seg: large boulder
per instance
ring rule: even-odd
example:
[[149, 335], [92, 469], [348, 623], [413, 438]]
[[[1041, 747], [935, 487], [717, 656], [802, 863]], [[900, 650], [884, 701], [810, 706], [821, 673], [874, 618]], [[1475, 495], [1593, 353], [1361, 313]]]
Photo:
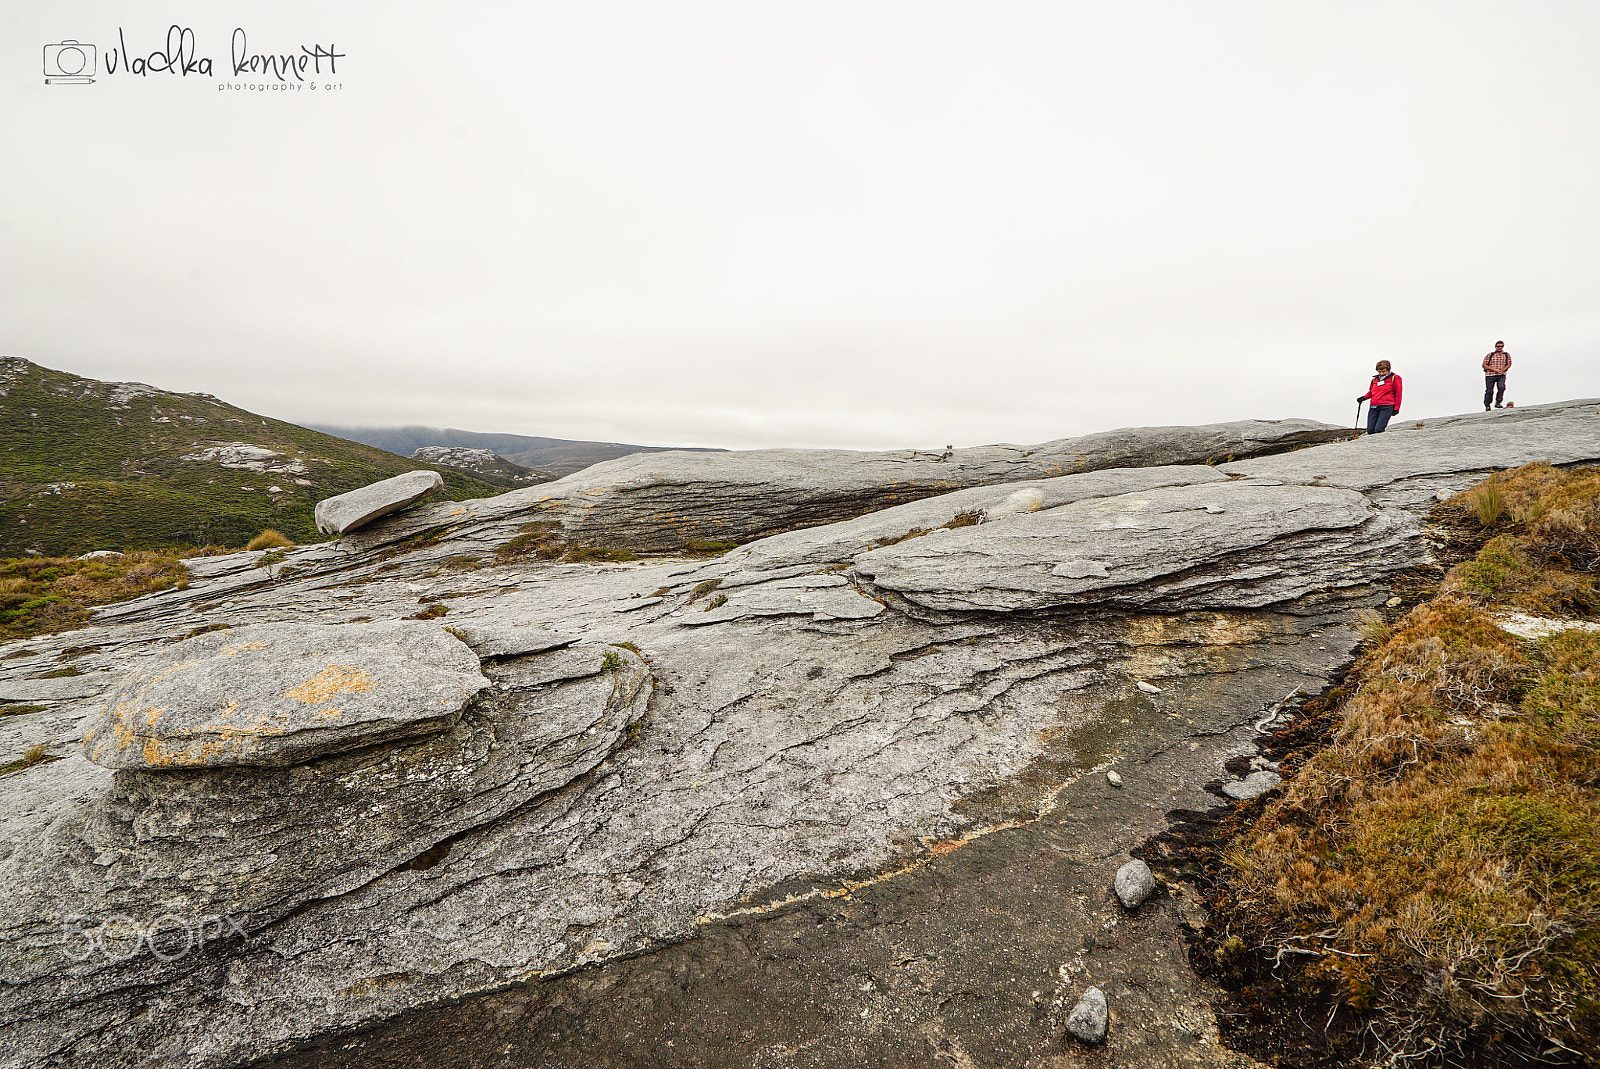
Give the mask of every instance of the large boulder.
[[342, 534], [359, 528], [401, 509], [442, 488], [444, 484], [442, 476], [435, 471], [420, 470], [401, 474], [318, 502], [313, 513], [319, 531], [328, 534]]
[[458, 639], [431, 622], [391, 621], [339, 626], [282, 623], [257, 625], [203, 635], [171, 645], [155, 660], [129, 674], [84, 732], [83, 751], [90, 760], [109, 768], [163, 769], [293, 765], [327, 754], [442, 731], [455, 722], [469, 698], [488, 685], [475, 654]]

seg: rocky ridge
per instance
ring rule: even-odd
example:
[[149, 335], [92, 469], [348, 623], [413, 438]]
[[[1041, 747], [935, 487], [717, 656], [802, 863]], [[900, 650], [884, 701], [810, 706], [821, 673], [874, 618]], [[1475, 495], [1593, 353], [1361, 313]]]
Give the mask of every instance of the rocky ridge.
[[451, 468], [487, 481], [513, 486], [520, 486], [549, 481], [557, 477], [552, 473], [518, 465], [488, 449], [459, 446], [422, 446], [410, 453], [412, 459], [439, 466]]
[[[7, 752], [40, 742], [58, 759], [0, 778], [0, 1021], [8, 1036], [0, 1065], [381, 1065], [1068, 1066], [1106, 1018], [1105, 1055], [1127, 1066], [1240, 1064], [1219, 1042], [1208, 987], [1188, 970], [1178, 934], [1194, 915], [1180, 888], [1147, 887], [1130, 910], [1112, 892], [1117, 873], [1173, 813], [1222, 805], [1231, 759], [1256, 754], [1254, 737], [1349, 659], [1358, 613], [1386, 597], [1385, 578], [1426, 558], [1423, 518], [1435, 495], [1532, 459], [1567, 465], [1600, 459], [1600, 401], [1394, 427], [1388, 435], [1234, 462], [1212, 453], [1268, 426], [1128, 431], [1054, 450], [995, 447], [948, 456], [810, 453], [628, 457], [548, 485], [472, 502], [425, 504], [264, 566], [260, 553], [195, 560], [192, 586], [107, 608], [90, 628], [0, 648], [0, 695], [33, 694], [44, 708], [0, 719]], [[207, 664], [258, 635], [300, 639], [306, 658], [267, 657], [213, 673], [138, 731], [160, 749], [211, 727], [230, 688], [261, 695], [262, 724], [337, 707], [355, 727], [291, 745], [295, 731], [229, 737], [253, 762], [89, 762], [116, 711], [174, 665]], [[379, 678], [351, 652], [385, 627], [431, 638], [461, 689], [448, 714], [408, 718], [388, 699], [370, 709], [282, 698], [303, 686]], [[591, 565], [491, 555], [532, 521], [557, 524], [574, 543], [607, 538], [645, 550], [679, 538], [778, 531], [716, 558]], [[28, 687], [86, 680], [51, 697]], [[86, 676], [40, 679], [70, 663]]]

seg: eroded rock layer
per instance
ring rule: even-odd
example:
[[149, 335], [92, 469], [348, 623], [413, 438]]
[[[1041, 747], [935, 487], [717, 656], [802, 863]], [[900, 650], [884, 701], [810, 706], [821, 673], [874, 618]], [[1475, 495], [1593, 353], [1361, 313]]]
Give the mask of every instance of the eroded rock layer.
[[[1349, 659], [1358, 613], [1386, 595], [1385, 577], [1422, 561], [1424, 493], [1461, 488], [1504, 463], [1600, 459], [1596, 403], [1583, 401], [1232, 464], [1032, 473], [754, 542], [716, 559], [580, 565], [489, 554], [526, 515], [527, 494], [400, 515], [264, 568], [253, 553], [198, 561], [192, 586], [113, 607], [84, 629], [0, 650], [0, 685], [20, 687], [70, 663], [95, 682], [0, 723], [6, 747], [43, 743], [58, 759], [0, 779], [0, 1016], [3, 1065], [172, 1065], [727, 1066], [1062, 1066], [1077, 1056], [1066, 1020], [1093, 986], [1110, 1006], [1106, 1056], [1123, 1065], [1225, 1065], [1206, 986], [1189, 972], [1177, 938], [1191, 908], [1169, 887], [1129, 912], [1113, 895], [1114, 874], [1172, 813], [1222, 804], [1229, 760], [1254, 754], [1254, 736]], [[184, 658], [183, 636], [215, 652], [247, 639], [252, 625], [359, 636], [408, 617], [483, 681], [450, 715], [402, 738], [381, 726], [267, 765], [97, 767], [76, 752], [133, 684]], [[275, 696], [300, 684], [261, 667], [250, 677]]]

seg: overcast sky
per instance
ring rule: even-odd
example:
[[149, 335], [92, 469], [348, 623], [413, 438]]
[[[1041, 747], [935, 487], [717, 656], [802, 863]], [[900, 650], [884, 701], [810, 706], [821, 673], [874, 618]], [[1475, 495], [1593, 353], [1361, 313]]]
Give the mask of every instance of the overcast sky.
[[[970, 2], [354, 2], [61, 2], [0, 7], [0, 352], [83, 375], [197, 391], [291, 422], [434, 426], [652, 444], [887, 448], [1039, 441], [1120, 426], [1299, 416], [1350, 423], [1376, 359], [1389, 358], [1406, 381], [1405, 419], [1477, 409], [1482, 355], [1502, 338], [1515, 357], [1507, 396], [1524, 405], [1600, 392], [1600, 2]], [[227, 88], [278, 84], [270, 71], [234, 75], [235, 27], [249, 56], [330, 48], [341, 57], [290, 91]], [[129, 73], [124, 53], [163, 52], [172, 23], [194, 30], [188, 58], [210, 58], [213, 74]], [[46, 47], [69, 38], [98, 46], [94, 84], [45, 84]]]

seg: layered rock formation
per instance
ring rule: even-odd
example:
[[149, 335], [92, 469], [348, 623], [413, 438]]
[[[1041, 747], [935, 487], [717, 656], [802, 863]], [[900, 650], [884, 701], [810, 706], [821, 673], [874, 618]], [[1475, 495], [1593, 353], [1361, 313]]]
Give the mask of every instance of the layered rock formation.
[[[1171, 814], [1223, 804], [1227, 761], [1255, 753], [1254, 738], [1349, 658], [1358, 613], [1387, 596], [1385, 578], [1426, 560], [1422, 521], [1433, 494], [1532, 458], [1567, 464], [1600, 459], [1600, 402], [1460, 419], [1240, 462], [1212, 453], [1219, 430], [1118, 432], [1100, 453], [1082, 445], [1038, 459], [999, 447], [961, 458], [814, 453], [629, 457], [547, 486], [476, 502], [427, 504], [260, 568], [258, 553], [196, 560], [192, 586], [108, 608], [90, 628], [0, 649], [0, 695], [70, 663], [98, 683], [0, 723], [8, 749], [42, 742], [60, 759], [0, 779], [0, 1015], [3, 1065], [117, 1065], [784, 1066], [1067, 1066], [1107, 1006], [1106, 1056], [1125, 1066], [1224, 1065], [1207, 986], [1189, 971], [1179, 933], [1195, 917], [1180, 888], [1162, 888], [1129, 913], [1112, 891], [1117, 872]], [[795, 527], [713, 559], [577, 565], [491, 554], [531, 520], [559, 523], [571, 539], [648, 547], [675, 539]], [[381, 655], [446, 673], [453, 698], [374, 701]], [[266, 657], [262, 638], [302, 643], [307, 659]]]

